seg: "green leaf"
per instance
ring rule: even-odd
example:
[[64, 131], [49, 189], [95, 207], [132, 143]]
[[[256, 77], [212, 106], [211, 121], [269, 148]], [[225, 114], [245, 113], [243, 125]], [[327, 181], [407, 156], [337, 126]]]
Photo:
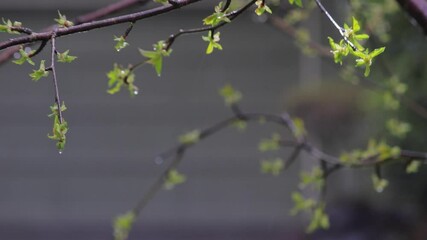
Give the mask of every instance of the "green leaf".
[[269, 160], [265, 160], [261, 161], [261, 169], [262, 173], [266, 174], [270, 174], [274, 176], [278, 176], [282, 171], [284, 167], [284, 163], [282, 159], [280, 158], [274, 158], [276, 159]]
[[12, 21], [8, 19], [9, 20], [2, 19], [3, 24], [0, 24], [0, 32], [6, 32], [10, 34], [20, 34], [20, 32], [14, 30], [14, 28], [18, 28], [22, 27], [22, 23], [17, 21], [14, 21], [12, 24]]
[[280, 147], [280, 142], [281, 138], [280, 134], [274, 133], [271, 138], [267, 139], [262, 139], [259, 144], [258, 147], [258, 148], [260, 152], [275, 151], [279, 149]]
[[167, 50], [165, 49], [165, 45], [164, 41], [159, 41], [159, 42], [153, 45], [153, 47], [154, 51], [148, 51], [140, 49], [139, 50], [141, 54], [142, 55], [147, 58], [148, 58], [147, 63], [151, 64], [155, 69], [158, 76], [160, 77], [161, 75], [163, 64], [163, 57], [166, 57], [170, 55], [172, 51], [171, 49]]
[[305, 230], [309, 233], [311, 233], [319, 229], [320, 228], [324, 229], [328, 229], [330, 225], [328, 215], [326, 214], [323, 206], [319, 206], [317, 207], [316, 207], [313, 214], [311, 218], [311, 221], [307, 229]]
[[202, 20], [204, 25], [209, 25], [213, 27], [223, 22], [231, 22], [231, 21], [227, 16], [227, 11], [222, 12], [223, 4], [223, 2], [220, 2], [218, 6], [215, 7], [215, 12]]
[[299, 139], [305, 137], [307, 133], [305, 127], [304, 121], [302, 119], [298, 118], [294, 118], [293, 120], [293, 124], [295, 128], [294, 131], [295, 137]]
[[330, 46], [331, 46], [332, 51], [330, 52], [334, 55], [334, 59], [335, 63], [340, 63], [342, 66], [343, 57], [346, 57], [349, 53], [349, 46], [343, 41], [345, 40], [341, 40], [340, 43], [335, 43], [333, 39], [330, 37], [328, 37]]
[[122, 87], [127, 86], [128, 89], [131, 96], [134, 96], [138, 94], [138, 88], [134, 83], [135, 79], [135, 75], [133, 73], [129, 68], [125, 68], [119, 65], [115, 64], [114, 63], [114, 68], [109, 72], [107, 73], [108, 81], [108, 88], [107, 92], [110, 94], [114, 94], [120, 91]]
[[417, 160], [413, 160], [407, 165], [406, 169], [406, 173], [409, 174], [417, 173], [419, 170], [419, 169], [423, 163], [422, 161]]
[[391, 135], [392, 135], [399, 138], [403, 138], [409, 133], [411, 129], [411, 125], [409, 123], [398, 121], [400, 120], [396, 119], [392, 118], [394, 119], [389, 119], [386, 124], [386, 126]]
[[322, 170], [318, 167], [314, 167], [311, 172], [302, 171], [300, 177], [301, 181], [299, 185], [300, 189], [304, 189], [308, 186], [312, 186], [314, 189], [319, 190], [323, 187], [325, 183], [324, 174]]
[[296, 215], [301, 212], [310, 210], [311, 209], [316, 205], [316, 201], [314, 199], [308, 198], [304, 198], [300, 192], [293, 192], [292, 195], [292, 199], [295, 205], [293, 209], [291, 209], [291, 215]]
[[[52, 113], [47, 116], [54, 119], [53, 123], [52, 134], [48, 134], [48, 138], [57, 141], [56, 146], [60, 153], [62, 153], [66, 143], [66, 134], [68, 131], [68, 125], [64, 118], [61, 123], [61, 120], [60, 122], [58, 107], [56, 103], [51, 106], [50, 105], [51, 112]], [[60, 111], [63, 112], [67, 109], [64, 103], [63, 102], [60, 108]]]
[[374, 174], [373, 174], [371, 178], [373, 183], [374, 189], [379, 193], [383, 192], [386, 187], [387, 187], [389, 183], [388, 180], [381, 178], [378, 175]]
[[74, 61], [74, 60], [78, 57], [69, 55], [69, 50], [64, 51], [66, 52], [60, 53], [58, 51], [57, 56], [57, 58], [58, 62], [65, 63], [70, 63]]
[[243, 120], [237, 120], [233, 122], [232, 125], [232, 126], [236, 128], [240, 131], [242, 131], [246, 130], [247, 126], [247, 121]]
[[186, 176], [180, 173], [176, 170], [174, 169], [170, 169], [172, 170], [169, 170], [165, 179], [164, 184], [165, 189], [170, 190], [174, 188], [177, 185], [184, 183], [186, 180]]
[[373, 58], [379, 55], [385, 51], [385, 47], [381, 47], [383, 48], [379, 48], [374, 50], [370, 53], [369, 54], [370, 57]]
[[114, 41], [116, 41], [117, 42], [115, 46], [115, 48], [118, 52], [119, 51], [123, 49], [128, 46], [129, 46], [129, 45], [128, 41], [127, 43], [124, 37], [122, 36], [119, 37], [115, 36], [114, 37]]
[[59, 10], [58, 11], [59, 18], [55, 19], [54, 20], [58, 23], [59, 27], [67, 28], [73, 26], [74, 24], [74, 23], [68, 20], [67, 20], [66, 16], [61, 14]]
[[215, 33], [212, 37], [212, 31], [209, 31], [208, 36], [202, 36], [202, 39], [207, 42], [208, 42], [208, 46], [206, 50], [206, 54], [210, 54], [212, 53], [214, 49], [222, 50], [223, 49], [221, 44], [217, 43], [220, 41], [220, 32]]
[[136, 217], [135, 212], [131, 211], [121, 215], [117, 216], [114, 221], [113, 223], [114, 237], [115, 240], [126, 240], [128, 237], [130, 231], [136, 219]]
[[272, 14], [272, 10], [266, 5], [264, 0], [257, 0], [255, 3], [257, 7], [255, 11], [255, 13], [259, 16], [263, 14], [264, 12], [268, 12], [268, 13]]
[[219, 90], [219, 94], [223, 97], [226, 105], [229, 106], [230, 106], [237, 103], [242, 99], [242, 93], [236, 90], [229, 84], [228, 84]]
[[383, 100], [384, 108], [388, 110], [395, 110], [399, 109], [400, 105], [400, 104], [399, 100], [395, 98], [395, 96], [389, 91], [385, 91], [383, 95]]
[[32, 52], [28, 53], [24, 50], [22, 48], [19, 50], [20, 58], [18, 59], [13, 61], [13, 63], [20, 65], [25, 64], [23, 63], [27, 62], [32, 65], [34, 66], [35, 64], [29, 56]]
[[45, 60], [42, 60], [40, 64], [40, 66], [38, 70], [33, 70], [33, 73], [30, 74], [30, 78], [31, 77], [33, 81], [38, 81], [40, 78], [45, 77], [46, 77], [50, 74], [48, 73], [50, 72], [46, 71], [45, 64]]
[[299, 7], [303, 7], [302, 0], [289, 0], [289, 2], [291, 5], [295, 5], [294, 4], [298, 6]]
[[179, 137], [178, 141], [182, 144], [188, 145], [197, 143], [200, 139], [200, 134], [201, 134], [200, 130], [196, 129], [197, 130], [193, 130], [180, 136]]
[[154, 0], [154, 2], [159, 3], [165, 5], [169, 4], [168, 3], [168, 0]]

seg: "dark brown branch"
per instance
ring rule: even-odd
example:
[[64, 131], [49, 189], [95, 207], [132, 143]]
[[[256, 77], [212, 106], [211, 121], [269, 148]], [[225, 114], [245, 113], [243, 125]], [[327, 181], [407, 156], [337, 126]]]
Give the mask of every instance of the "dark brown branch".
[[[168, 5], [162, 6], [147, 10], [135, 13], [120, 16], [92, 22], [82, 24], [66, 28], [61, 28], [56, 31], [56, 37], [59, 37], [73, 34], [83, 32], [115, 25], [128, 22], [135, 22], [139, 20], [147, 18], [166, 13], [171, 11], [182, 7], [188, 5], [201, 1], [202, 0], [182, 0], [176, 5]], [[51, 39], [52, 36], [52, 32], [43, 32], [39, 33], [34, 33], [29, 36], [20, 37], [8, 40], [0, 43], [0, 50], [17, 45], [30, 43], [38, 41], [47, 40]]]
[[396, 0], [407, 13], [417, 21], [419, 25], [423, 30], [426, 35], [427, 35], [427, 2], [424, 0]]
[[41, 42], [39, 47], [38, 47], [36, 51], [35, 51], [30, 54], [29, 53], [29, 57], [33, 57], [40, 53], [44, 48], [47, 44], [47, 42], [49, 41], [45, 40]]
[[11, 27], [10, 29], [13, 31], [26, 34], [29, 35], [30, 35], [34, 32], [30, 29], [25, 27]]
[[[78, 17], [72, 20], [75, 25], [79, 25], [83, 23], [93, 21], [104, 17], [123, 10], [129, 8], [133, 7], [137, 5], [142, 5], [150, 1], [148, 0], [122, 0], [84, 15]], [[19, 51], [20, 46], [15, 46], [9, 48], [5, 50], [0, 53], [0, 65], [8, 61], [12, 57], [15, 52]], [[45, 28], [42, 32], [48, 31], [52, 31], [55, 25]]]

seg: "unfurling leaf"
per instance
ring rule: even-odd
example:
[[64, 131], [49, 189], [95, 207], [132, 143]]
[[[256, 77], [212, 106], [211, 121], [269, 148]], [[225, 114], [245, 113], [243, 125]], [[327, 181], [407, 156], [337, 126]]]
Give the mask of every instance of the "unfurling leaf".
[[383, 192], [386, 187], [387, 187], [389, 183], [388, 180], [381, 178], [376, 174], [373, 174], [371, 178], [373, 183], [374, 189], [379, 193]]
[[12, 22], [12, 21], [8, 19], [9, 20], [2, 19], [3, 24], [0, 24], [0, 32], [6, 32], [10, 34], [19, 34], [19, 32], [14, 30], [16, 30], [16, 28], [22, 27], [22, 23], [17, 21]]
[[163, 57], [166, 57], [170, 55], [172, 51], [171, 49], [166, 50], [165, 47], [165, 42], [163, 41], [159, 41], [159, 42], [153, 45], [153, 51], [148, 51], [140, 49], [139, 50], [142, 55], [148, 59], [147, 63], [151, 64], [155, 69], [158, 76], [160, 77], [161, 75], [163, 64]]
[[223, 2], [220, 2], [215, 8], [215, 12], [209, 16], [203, 19], [203, 24], [205, 25], [209, 25], [213, 27], [223, 22], [231, 22], [231, 21], [227, 16], [227, 11], [222, 11], [223, 6]]
[[282, 159], [281, 158], [277, 158], [275, 159], [269, 160], [265, 160], [261, 161], [261, 169], [262, 173], [268, 174], [272, 174], [274, 176], [278, 176], [282, 171], [284, 167], [284, 163]]
[[300, 7], [303, 7], [302, 0], [289, 0], [289, 2], [291, 5], [295, 4]]
[[210, 54], [212, 53], [214, 49], [222, 50], [223, 49], [221, 44], [219, 44], [220, 38], [220, 32], [215, 33], [212, 37], [212, 31], [209, 31], [208, 36], [202, 36], [202, 39], [207, 42], [208, 42], [208, 46], [206, 50], [206, 54]]
[[40, 78], [45, 77], [46, 77], [50, 74], [48, 73], [50, 72], [46, 71], [45, 64], [45, 60], [42, 60], [40, 64], [40, 66], [38, 70], [33, 70], [33, 73], [30, 74], [30, 78], [31, 77], [33, 81], [38, 81]]
[[58, 106], [56, 103], [51, 106], [50, 105], [51, 112], [52, 113], [47, 116], [54, 119], [53, 123], [52, 134], [52, 135], [48, 134], [48, 138], [57, 141], [56, 146], [60, 153], [62, 153], [66, 143], [66, 134], [68, 131], [68, 125], [64, 118], [60, 119], [60, 115], [59, 112], [63, 112], [67, 109], [64, 103], [63, 102], [59, 110], [58, 111]]
[[229, 84], [228, 84], [219, 90], [220, 95], [224, 98], [225, 104], [228, 106], [230, 106], [237, 103], [241, 100], [242, 96], [241, 92], [236, 90]]
[[136, 219], [136, 214], [132, 211], [126, 213], [122, 215], [117, 216], [114, 220], [113, 225], [114, 236], [114, 240], [126, 240], [128, 237], [130, 231]]
[[13, 61], [13, 63], [20, 65], [25, 64], [23, 63], [27, 62], [32, 65], [34, 66], [35, 64], [30, 57], [30, 56], [32, 52], [27, 53], [24, 49], [21, 48], [19, 51], [20, 57], [19, 59]]
[[116, 41], [117, 42], [115, 46], [115, 48], [118, 52], [119, 51], [123, 49], [128, 46], [129, 46], [129, 45], [128, 41], [127, 43], [124, 37], [122, 36], [119, 37], [115, 36], [114, 37], [114, 41]]
[[57, 58], [58, 62], [65, 63], [70, 63], [74, 61], [74, 60], [78, 57], [69, 55], [69, 50], [64, 51], [66, 52], [61, 53], [57, 53]]
[[201, 134], [200, 130], [196, 129], [180, 136], [179, 137], [179, 142], [182, 144], [190, 145], [191, 144], [197, 143], [200, 139], [200, 134]]
[[274, 133], [271, 138], [267, 139], [262, 139], [259, 144], [258, 147], [258, 148], [260, 152], [275, 151], [279, 149], [280, 147], [280, 142], [281, 138], [280, 134]]
[[66, 16], [61, 14], [59, 10], [58, 13], [59, 17], [58, 19], [54, 19], [58, 24], [61, 27], [66, 28], [70, 27], [74, 25], [74, 23], [68, 20], [67, 20]]
[[166, 176], [164, 181], [164, 185], [165, 189], [170, 190], [174, 188], [177, 185], [184, 183], [186, 180], [186, 176], [180, 173], [175, 169], [170, 169], [172, 170], [169, 170]]
[[264, 12], [268, 12], [268, 13], [272, 14], [272, 10], [265, 4], [265, 0], [257, 0], [255, 3], [257, 7], [255, 11], [255, 13], [259, 16], [263, 14]]
[[114, 94], [120, 91], [123, 86], [127, 86], [128, 89], [131, 96], [133, 96], [137, 95], [139, 90], [137, 86], [134, 84], [135, 78], [135, 76], [132, 71], [128, 68], [124, 68], [120, 65], [114, 64], [114, 69], [107, 73], [108, 81], [108, 88], [107, 92], [110, 94]]
[[419, 169], [423, 163], [422, 161], [417, 160], [413, 160], [407, 165], [406, 169], [406, 173], [410, 174], [417, 173]]

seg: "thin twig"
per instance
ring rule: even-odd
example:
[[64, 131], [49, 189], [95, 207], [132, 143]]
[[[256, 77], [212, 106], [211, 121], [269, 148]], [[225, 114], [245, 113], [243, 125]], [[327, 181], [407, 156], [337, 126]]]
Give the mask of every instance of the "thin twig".
[[55, 57], [57, 52], [56, 50], [56, 46], [55, 42], [56, 38], [56, 32], [55, 29], [52, 33], [51, 42], [51, 47], [52, 45], [51, 52], [51, 62], [50, 71], [51, 69], [53, 75], [53, 79], [55, 95], [55, 101], [57, 105], [58, 109], [58, 113], [59, 121], [62, 125], [63, 121], [63, 120], [61, 108], [61, 102], [60, 98], [58, 85], [56, 72], [55, 63]]
[[350, 47], [355, 51], [357, 51], [357, 49], [354, 45], [347, 37], [345, 33], [345, 29], [338, 24], [327, 10], [323, 5], [320, 0], [315, 0], [316, 3], [322, 12], [326, 15], [329, 20], [337, 29], [343, 38]]

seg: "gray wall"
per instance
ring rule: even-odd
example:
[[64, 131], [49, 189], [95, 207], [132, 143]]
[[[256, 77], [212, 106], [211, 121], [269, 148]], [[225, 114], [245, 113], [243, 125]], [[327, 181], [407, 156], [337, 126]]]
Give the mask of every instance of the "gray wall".
[[[112, 97], [106, 93], [106, 73], [115, 62], [126, 64], [141, 60], [137, 47], [149, 49], [154, 42], [183, 27], [197, 27], [208, 12], [183, 11], [172, 15], [159, 17], [138, 23], [128, 38], [131, 46], [119, 53], [113, 50], [113, 35], [120, 35], [126, 29], [125, 25], [57, 39], [57, 47], [62, 51], [71, 48], [71, 53], [79, 57], [75, 63], [58, 66], [59, 85], [62, 97], [69, 109], [64, 114], [70, 125], [69, 139], [64, 153], [59, 155], [52, 141], [45, 136], [51, 129], [51, 120], [46, 116], [53, 101], [52, 82], [50, 78], [33, 83], [28, 76], [32, 67], [8, 64], [1, 68], [0, 111], [0, 231], [10, 239], [78, 239], [96, 239], [100, 236], [110, 236], [109, 224], [114, 216], [131, 208], [165, 167], [154, 163], [156, 154], [174, 145], [178, 136], [186, 131], [206, 126], [231, 115], [216, 92], [226, 83], [231, 83], [244, 93], [243, 109], [250, 111], [279, 112], [283, 110], [284, 89], [296, 84], [298, 51], [289, 38], [264, 25], [253, 23], [250, 15], [244, 15], [234, 23], [220, 31], [224, 50], [208, 56], [204, 55], [205, 45], [200, 35], [185, 36], [177, 40], [172, 56], [165, 59], [163, 76], [159, 79], [148, 65], [138, 71], [136, 83], [141, 89], [139, 97], [131, 98], [124, 91]], [[268, 137], [275, 129], [271, 126], [259, 126], [255, 124], [242, 134], [233, 129], [222, 132], [189, 151], [180, 170], [188, 176], [188, 182], [172, 191], [162, 192], [150, 203], [139, 222], [142, 229], [157, 229], [187, 228], [194, 233], [194, 226], [216, 227], [236, 229], [246, 226], [246, 232], [253, 230], [252, 226], [274, 233], [295, 224], [296, 219], [288, 217], [290, 202], [289, 192], [296, 187], [296, 175], [294, 170], [276, 178], [260, 174], [258, 161], [265, 156], [257, 153], [257, 142], [262, 137]], [[35, 29], [48, 25], [56, 15], [56, 11], [34, 12], [17, 12], [7, 11], [0, 13], [3, 17], [19, 20]], [[48, 49], [35, 60], [48, 59]], [[81, 12], [69, 12], [70, 17]]]

